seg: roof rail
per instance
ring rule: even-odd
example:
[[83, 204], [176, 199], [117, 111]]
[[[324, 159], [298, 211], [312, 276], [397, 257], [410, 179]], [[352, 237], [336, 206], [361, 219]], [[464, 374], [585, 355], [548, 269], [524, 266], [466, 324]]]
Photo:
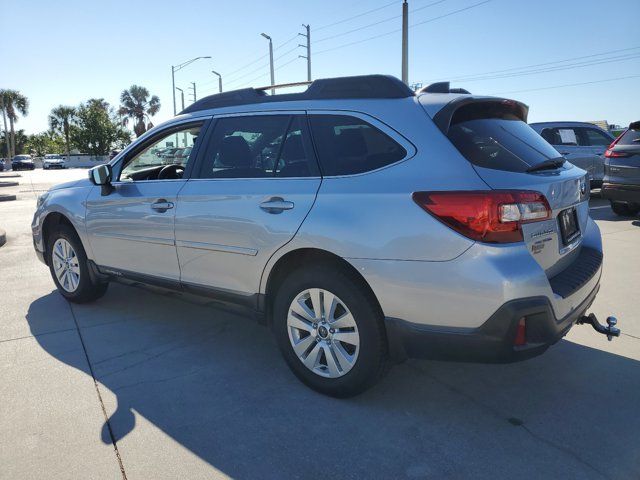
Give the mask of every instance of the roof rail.
[[[341, 99], [389, 99], [410, 97], [415, 95], [413, 91], [395, 76], [377, 75], [369, 75], [320, 79], [310, 82], [301, 82], [255, 88], [248, 88], [215, 94], [202, 98], [185, 109], [180, 113], [190, 113], [198, 111], [239, 105], [304, 100]], [[308, 89], [303, 92], [273, 95], [267, 95], [265, 90], [295, 86], [308, 85]]]
[[424, 93], [448, 93], [467, 94], [471, 93], [465, 89], [461, 88], [450, 88], [450, 82], [438, 82], [429, 85], [420, 89], [417, 93], [419, 94]]

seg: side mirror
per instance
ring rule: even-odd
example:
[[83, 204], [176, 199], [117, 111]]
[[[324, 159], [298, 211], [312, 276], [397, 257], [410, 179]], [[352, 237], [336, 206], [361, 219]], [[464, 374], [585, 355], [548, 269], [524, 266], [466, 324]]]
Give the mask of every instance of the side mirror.
[[92, 168], [89, 171], [89, 178], [91, 182], [95, 185], [102, 187], [102, 195], [104, 196], [108, 195], [113, 191], [113, 187], [111, 184], [112, 177], [112, 173], [111, 166], [107, 164], [103, 164]]

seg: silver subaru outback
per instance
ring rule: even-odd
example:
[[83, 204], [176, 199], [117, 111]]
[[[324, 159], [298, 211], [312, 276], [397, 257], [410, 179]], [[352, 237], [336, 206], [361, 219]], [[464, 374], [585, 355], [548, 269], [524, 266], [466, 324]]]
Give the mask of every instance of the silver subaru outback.
[[[89, 179], [56, 186], [39, 199], [32, 226], [36, 254], [48, 266], [59, 292], [71, 302], [89, 302], [104, 295], [110, 280], [124, 278], [206, 296], [245, 307], [271, 328], [289, 368], [308, 386], [329, 395], [345, 397], [363, 391], [378, 379], [388, 362], [413, 357], [492, 362], [516, 361], [538, 355], [565, 335], [574, 323], [589, 323], [610, 337], [618, 334], [614, 326], [604, 327], [585, 313], [598, 291], [603, 261], [600, 231], [589, 215], [589, 187], [586, 172], [570, 164], [526, 123], [528, 107], [514, 100], [471, 95], [439, 83], [415, 93], [393, 76], [372, 75], [316, 80], [302, 93], [267, 95], [264, 90], [246, 89], [204, 97], [168, 122], [146, 133], [107, 164], [89, 170]], [[186, 157], [166, 154], [188, 149]]]

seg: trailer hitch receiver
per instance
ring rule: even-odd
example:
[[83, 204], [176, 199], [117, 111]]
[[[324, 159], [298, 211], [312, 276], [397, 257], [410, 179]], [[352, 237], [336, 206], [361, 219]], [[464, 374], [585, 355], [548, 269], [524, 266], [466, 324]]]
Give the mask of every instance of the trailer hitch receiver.
[[604, 325], [600, 324], [595, 314], [592, 313], [587, 316], [582, 316], [578, 319], [577, 324], [579, 325], [586, 324], [590, 324], [597, 332], [607, 336], [607, 340], [611, 341], [613, 337], [619, 337], [620, 333], [620, 329], [616, 327], [617, 321], [616, 317], [610, 316], [606, 320], [608, 326], [605, 327]]

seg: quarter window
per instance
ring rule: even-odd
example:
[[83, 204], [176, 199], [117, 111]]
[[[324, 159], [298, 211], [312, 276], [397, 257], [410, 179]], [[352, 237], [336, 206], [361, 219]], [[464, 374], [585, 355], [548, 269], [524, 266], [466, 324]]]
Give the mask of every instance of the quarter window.
[[258, 116], [248, 116], [228, 117], [217, 120], [210, 145], [200, 173], [200, 178], [257, 178], [280, 177], [305, 177], [318, 175], [318, 170], [309, 146], [302, 116], [280, 115], [260, 115]]
[[323, 175], [330, 176], [355, 174], [374, 170], [396, 162], [404, 158], [407, 153], [405, 149], [383, 132], [365, 121], [355, 117], [343, 115], [310, 115], [310, 121], [314, 142], [319, 158]]

